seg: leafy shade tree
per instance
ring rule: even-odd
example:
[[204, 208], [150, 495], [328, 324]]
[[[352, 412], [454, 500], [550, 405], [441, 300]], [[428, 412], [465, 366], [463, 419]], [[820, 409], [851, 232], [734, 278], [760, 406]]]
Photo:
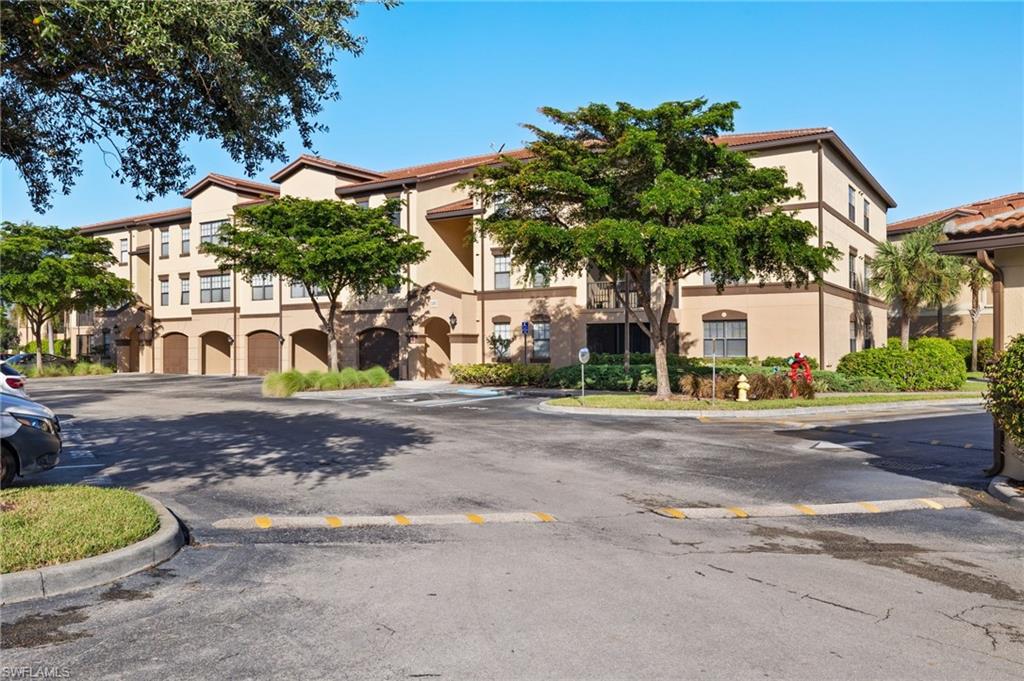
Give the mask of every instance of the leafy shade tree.
[[971, 371], [978, 372], [978, 325], [982, 309], [981, 302], [981, 292], [991, 286], [991, 274], [986, 270], [975, 260], [970, 260], [964, 266], [963, 282], [967, 285], [971, 293], [971, 307], [969, 311], [971, 322]]
[[[781, 210], [780, 204], [801, 194], [801, 189], [787, 185], [785, 172], [778, 168], [755, 168], [743, 154], [715, 142], [716, 135], [733, 129], [734, 102], [710, 104], [703, 98], [689, 101], [667, 102], [652, 109], [640, 109], [625, 103], [588, 105], [571, 112], [546, 107], [540, 110], [558, 129], [525, 125], [537, 138], [527, 146], [530, 157], [523, 162], [506, 156], [502, 163], [483, 168], [464, 184], [495, 211], [479, 224], [480, 231], [508, 250], [513, 259], [529, 271], [575, 274], [592, 265], [613, 278], [627, 273], [634, 282], [652, 281], [651, 286], [638, 286], [637, 298], [648, 323], [639, 326], [650, 338], [656, 366], [658, 400], [670, 398], [667, 358], [668, 323], [673, 304], [674, 282], [687, 275], [707, 270], [720, 288], [730, 280], [774, 280], [801, 287], [828, 271], [839, 254], [835, 248], [810, 246], [816, 227]], [[615, 287], [620, 304], [630, 313], [629, 303]]]
[[35, 342], [37, 371], [42, 369], [42, 332], [45, 325], [61, 318], [70, 311], [114, 307], [131, 301], [134, 297], [130, 283], [106, 269], [117, 262], [109, 240], [81, 235], [75, 231], [49, 226], [4, 222], [0, 230], [0, 299], [17, 306], [29, 325]]
[[[216, 257], [221, 270], [236, 270], [249, 282], [254, 276], [270, 274], [304, 286], [328, 337], [330, 370], [339, 369], [339, 353], [336, 322], [343, 290], [358, 300], [408, 281], [404, 272], [408, 266], [421, 262], [429, 255], [420, 241], [392, 222], [392, 214], [401, 207], [399, 200], [391, 200], [376, 208], [365, 208], [335, 200], [315, 200], [287, 197], [236, 209], [234, 223], [221, 227], [219, 243], [202, 243], [201, 250]], [[318, 294], [327, 298], [326, 304], [318, 300]]]
[[19, 335], [18, 329], [12, 318], [10, 309], [7, 304], [0, 302], [0, 350], [6, 351], [14, 349], [18, 345]]
[[[314, 133], [326, 129], [315, 121], [324, 101], [337, 97], [332, 66], [339, 53], [361, 54], [365, 39], [350, 32], [346, 24], [357, 16], [356, 0], [238, 0], [230, 2], [203, 0], [37, 0], [30, 2], [3, 2], [0, 8], [2, 77], [0, 81], [0, 155], [16, 166], [26, 183], [33, 206], [40, 211], [49, 206], [55, 183], [66, 194], [81, 171], [80, 148], [88, 143], [100, 146], [117, 179], [132, 184], [141, 200], [181, 189], [194, 171], [182, 147], [190, 138], [216, 139], [252, 176], [264, 160], [285, 158], [281, 133], [294, 125], [308, 148]], [[385, 7], [397, 5], [396, 0], [382, 0]]]
[[948, 301], [962, 281], [962, 265], [956, 257], [939, 255], [933, 247], [944, 238], [941, 224], [935, 223], [914, 231], [900, 241], [883, 242], [877, 247], [875, 258], [872, 263], [871, 288], [891, 306], [896, 308], [900, 318], [900, 332], [901, 344], [904, 349], [909, 349], [910, 327], [921, 305]]

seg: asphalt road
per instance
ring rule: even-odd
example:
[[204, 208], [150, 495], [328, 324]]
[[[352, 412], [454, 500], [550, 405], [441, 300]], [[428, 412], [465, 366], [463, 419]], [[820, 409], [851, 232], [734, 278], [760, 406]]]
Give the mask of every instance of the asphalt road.
[[[162, 499], [187, 525], [193, 543], [164, 565], [111, 587], [0, 609], [4, 667], [65, 669], [72, 678], [589, 679], [654, 678], [763, 679], [1017, 679], [1024, 675], [1024, 528], [1019, 517], [986, 499], [981, 471], [991, 459], [991, 422], [979, 408], [968, 408], [753, 423], [678, 421], [549, 415], [536, 412], [537, 397], [435, 390], [333, 400], [263, 400], [255, 380], [199, 377], [119, 376], [35, 381], [32, 394], [66, 417], [69, 446], [61, 466], [24, 484], [83, 481], [131, 487]], [[679, 521], [650, 513], [651, 508], [815, 503], [949, 497], [966, 497], [974, 508], [850, 515]], [[512, 513], [549, 514], [556, 521], [327, 527], [324, 516], [489, 517]], [[315, 518], [310, 529], [248, 524], [255, 516]]]

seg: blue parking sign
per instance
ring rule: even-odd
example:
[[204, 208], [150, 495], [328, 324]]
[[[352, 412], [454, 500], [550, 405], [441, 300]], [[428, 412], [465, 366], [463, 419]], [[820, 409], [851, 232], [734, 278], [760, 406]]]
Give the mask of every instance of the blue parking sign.
[[523, 336], [527, 336], [529, 332], [529, 322], [524, 320], [521, 324], [521, 328], [522, 334]]

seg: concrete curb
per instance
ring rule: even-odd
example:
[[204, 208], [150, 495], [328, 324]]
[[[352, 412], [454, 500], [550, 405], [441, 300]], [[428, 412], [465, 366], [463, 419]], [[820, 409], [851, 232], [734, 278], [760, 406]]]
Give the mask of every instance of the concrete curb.
[[1018, 510], [1024, 511], [1024, 493], [1017, 488], [1009, 484], [1010, 479], [1006, 476], [996, 476], [989, 482], [988, 491], [990, 495], [1011, 506]]
[[569, 407], [556, 406], [543, 402], [537, 407], [540, 412], [568, 415], [591, 415], [654, 418], [706, 418], [762, 419], [772, 417], [831, 414], [858, 413], [884, 410], [888, 413], [895, 411], [911, 411], [915, 408], [937, 406], [979, 406], [983, 401], [979, 398], [966, 398], [962, 399], [944, 399], [814, 407], [736, 411], [714, 410], [657, 410]]
[[160, 527], [154, 534], [139, 542], [111, 552], [63, 564], [11, 573], [0, 576], [0, 604], [4, 605], [63, 594], [108, 583], [163, 562], [173, 556], [184, 543], [184, 536], [177, 520], [166, 507], [151, 497], [140, 495], [151, 505], [159, 519]]

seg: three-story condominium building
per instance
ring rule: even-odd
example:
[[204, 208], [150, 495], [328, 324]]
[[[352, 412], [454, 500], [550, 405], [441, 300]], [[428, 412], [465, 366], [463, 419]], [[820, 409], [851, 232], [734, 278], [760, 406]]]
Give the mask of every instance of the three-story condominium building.
[[[117, 263], [112, 269], [131, 281], [139, 301], [118, 310], [72, 315], [67, 332], [75, 355], [106, 355], [123, 371], [166, 373], [257, 375], [284, 369], [324, 369], [327, 364], [327, 338], [304, 288], [268, 275], [248, 282], [236, 273], [220, 273], [213, 258], [200, 253], [200, 244], [214, 239], [237, 206], [279, 195], [340, 200], [373, 207], [392, 197], [403, 201], [396, 223], [423, 241], [431, 255], [408, 271], [410, 283], [364, 300], [346, 299], [339, 323], [343, 366], [381, 365], [400, 378], [445, 378], [452, 363], [506, 361], [568, 365], [584, 344], [597, 352], [621, 352], [628, 338], [632, 351], [649, 350], [642, 310], [632, 315], [628, 326], [614, 289], [634, 300], [637, 282], [615, 281], [593, 270], [567, 278], [526, 277], [505, 251], [488, 239], [470, 239], [474, 219], [485, 211], [457, 184], [482, 165], [500, 161], [496, 153], [380, 172], [306, 154], [271, 175], [271, 185], [211, 173], [183, 193], [189, 206], [84, 226], [81, 231], [110, 240]], [[805, 198], [785, 207], [817, 227], [816, 243], [836, 245], [845, 255], [823, 282], [799, 289], [773, 282], [737, 282], [720, 291], [699, 275], [674, 283], [680, 295], [670, 321], [674, 333], [670, 351], [689, 355], [748, 356], [787, 355], [799, 350], [833, 366], [842, 354], [886, 339], [886, 307], [868, 294], [864, 284], [875, 245], [886, 234], [886, 212], [895, 202], [832, 130], [818, 128], [723, 136], [718, 141], [747, 152], [755, 166], [784, 166], [792, 183], [801, 185]], [[486, 339], [494, 335], [514, 340], [506, 357], [495, 357]], [[527, 157], [521, 149], [507, 155]]]

